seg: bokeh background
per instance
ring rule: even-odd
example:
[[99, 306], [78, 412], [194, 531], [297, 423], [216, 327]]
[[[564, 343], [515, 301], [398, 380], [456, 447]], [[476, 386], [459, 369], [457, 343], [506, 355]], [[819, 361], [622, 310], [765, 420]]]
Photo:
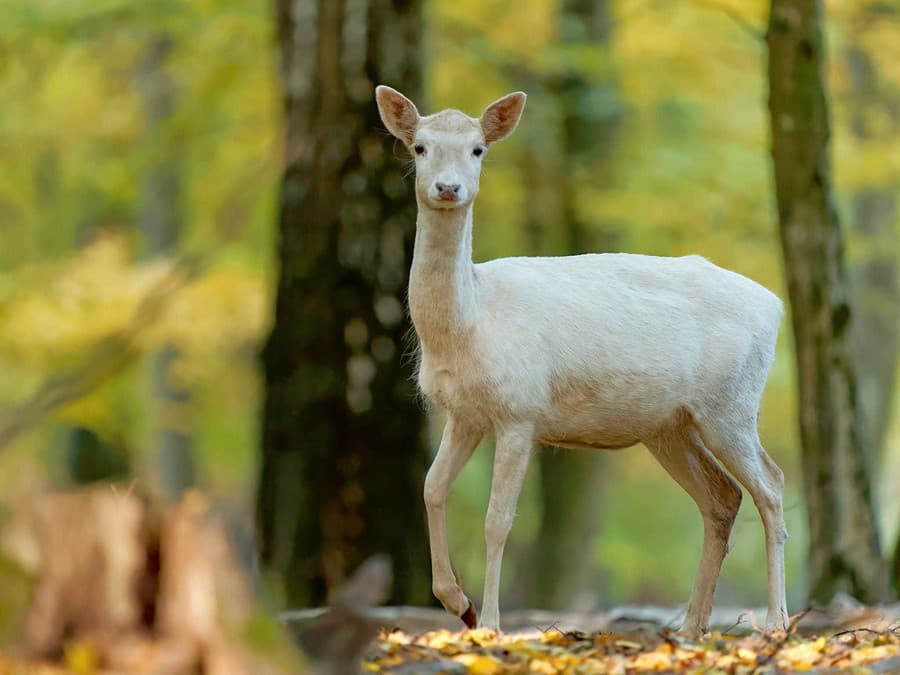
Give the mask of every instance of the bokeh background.
[[[259, 473], [262, 395], [259, 353], [273, 318], [279, 190], [285, 152], [274, 11], [266, 1], [0, 0], [0, 430], [0, 513], [11, 514], [29, 495], [101, 476], [133, 481], [162, 499], [193, 482], [253, 519]], [[476, 206], [475, 258], [613, 250], [663, 255], [699, 253], [786, 296], [774, 206], [766, 104], [764, 31], [769, 7], [758, 0], [614, 0], [581, 4], [590, 21], [573, 20], [557, 0], [426, 0], [422, 25], [424, 96], [416, 101], [423, 113], [455, 106], [473, 115], [505, 92], [524, 89], [530, 97], [517, 134], [490, 152]], [[548, 494], [532, 466], [504, 560], [504, 606], [603, 607], [626, 602], [681, 603], [688, 597], [701, 542], [701, 521], [692, 502], [641, 447], [579, 459], [590, 476], [587, 501], [562, 522], [578, 539], [578, 555], [566, 562], [548, 560], [537, 545], [547, 499], [556, 499], [565, 513], [566, 490]], [[835, 180], [852, 273], [877, 314], [889, 316], [875, 371], [892, 379], [896, 365], [896, 297], [865, 285], [867, 269], [896, 266], [900, 156], [900, 2], [829, 0], [827, 30]], [[760, 420], [762, 441], [785, 472], [789, 606], [799, 610], [805, 598], [806, 518], [802, 498], [790, 321], [785, 320]], [[453, 561], [467, 589], [481, 588], [484, 556], [482, 525], [490, 482], [491, 443], [486, 442], [462, 474], [449, 502], [449, 528]], [[766, 601], [763, 530], [751, 501], [745, 498], [717, 595], [717, 603], [760, 606]], [[900, 451], [894, 404], [880, 410], [877, 382], [870, 402], [864, 382], [860, 391], [865, 410], [886, 428], [883, 447], [873, 459], [882, 539], [888, 548], [898, 538]], [[578, 587], [548, 598], [542, 590], [553, 575], [578, 579]], [[436, 448], [442, 419], [430, 415], [431, 447]], [[402, 168], [406, 151], [397, 143], [392, 161]], [[412, 176], [405, 177], [404, 198], [413, 201]]]

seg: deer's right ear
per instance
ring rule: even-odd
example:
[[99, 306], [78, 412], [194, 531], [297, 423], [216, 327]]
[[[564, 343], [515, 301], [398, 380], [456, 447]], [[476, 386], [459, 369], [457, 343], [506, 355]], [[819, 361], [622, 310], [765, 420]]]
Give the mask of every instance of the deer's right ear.
[[381, 118], [389, 132], [408, 146], [412, 144], [415, 132], [419, 122], [419, 114], [414, 104], [399, 92], [390, 87], [380, 84], [376, 89], [376, 101]]

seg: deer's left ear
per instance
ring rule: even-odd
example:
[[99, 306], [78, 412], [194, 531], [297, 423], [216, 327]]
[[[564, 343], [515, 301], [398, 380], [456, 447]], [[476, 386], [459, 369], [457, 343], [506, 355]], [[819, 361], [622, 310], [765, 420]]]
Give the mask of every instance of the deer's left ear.
[[485, 143], [490, 144], [502, 140], [511, 134], [515, 129], [523, 112], [526, 100], [526, 94], [522, 92], [515, 92], [502, 97], [487, 107], [480, 118], [481, 125]]
[[376, 89], [376, 102], [382, 120], [390, 133], [407, 145], [411, 145], [419, 122], [420, 116], [414, 104], [399, 92], [390, 87], [380, 84]]

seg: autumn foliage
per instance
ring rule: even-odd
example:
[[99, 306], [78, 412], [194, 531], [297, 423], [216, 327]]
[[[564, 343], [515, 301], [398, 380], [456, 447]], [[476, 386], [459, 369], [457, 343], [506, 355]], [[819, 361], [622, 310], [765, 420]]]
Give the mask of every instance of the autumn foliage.
[[[397, 667], [408, 666], [404, 672], [465, 673], [484, 675], [527, 673], [582, 675], [597, 673], [622, 674], [640, 672], [700, 672], [743, 673], [805, 671], [815, 668], [844, 668], [873, 665], [882, 660], [887, 673], [900, 671], [900, 630], [877, 632], [863, 629], [819, 637], [782, 634], [768, 636], [758, 633], [743, 637], [714, 633], [701, 642], [688, 642], [670, 630], [649, 634], [633, 634], [561, 632], [553, 628], [545, 631], [505, 634], [481, 629], [456, 633], [441, 631], [414, 636], [399, 631], [380, 635], [375, 652], [365, 663], [365, 669], [372, 672], [390, 672]], [[409, 664], [420, 663], [420, 670]]]

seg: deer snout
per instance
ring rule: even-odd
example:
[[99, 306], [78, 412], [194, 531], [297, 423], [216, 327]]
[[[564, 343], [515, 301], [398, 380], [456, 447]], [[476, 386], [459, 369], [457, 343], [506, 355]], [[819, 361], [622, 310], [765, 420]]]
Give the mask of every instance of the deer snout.
[[438, 199], [445, 201], [457, 201], [459, 198], [459, 192], [461, 185], [458, 183], [452, 184], [440, 182], [436, 182], [435, 185], [438, 195]]

